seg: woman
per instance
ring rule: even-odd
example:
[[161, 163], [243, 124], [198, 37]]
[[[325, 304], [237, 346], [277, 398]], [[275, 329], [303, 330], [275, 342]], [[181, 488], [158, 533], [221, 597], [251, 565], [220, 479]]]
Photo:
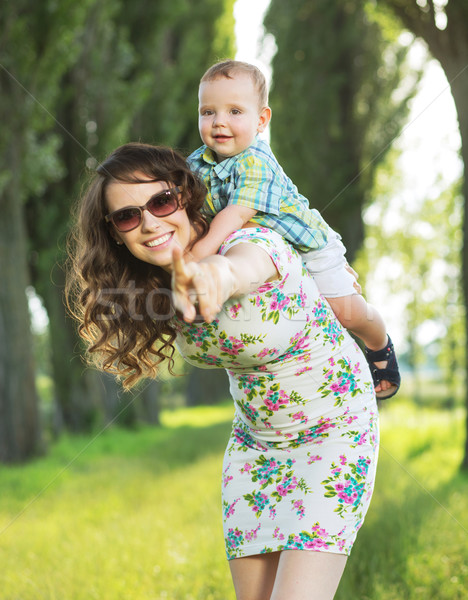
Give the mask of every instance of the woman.
[[360, 349], [338, 323], [293, 248], [273, 231], [255, 226], [234, 232], [216, 254], [197, 263], [190, 261], [190, 247], [206, 233], [207, 226], [199, 212], [205, 191], [179, 155], [169, 149], [130, 143], [113, 152], [101, 165], [80, 206], [68, 296], [75, 294], [80, 333], [88, 342], [90, 355], [100, 368], [117, 373], [128, 387], [144, 376], [154, 377], [162, 360], [171, 363], [176, 344], [186, 360], [200, 367], [227, 369], [236, 410], [223, 468], [223, 507], [226, 550], [238, 600], [328, 600], [334, 597], [349, 553], [369, 505], [374, 482], [378, 441], [377, 407], [370, 373]]

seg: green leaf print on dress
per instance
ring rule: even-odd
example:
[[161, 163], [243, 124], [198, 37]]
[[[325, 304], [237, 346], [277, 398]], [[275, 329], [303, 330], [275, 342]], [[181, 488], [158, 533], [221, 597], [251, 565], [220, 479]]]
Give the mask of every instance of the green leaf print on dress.
[[330, 343], [333, 345], [340, 345], [344, 340], [344, 332], [342, 327], [328, 305], [320, 298], [315, 304], [312, 310], [313, 320], [312, 322], [315, 327], [320, 327], [323, 338], [323, 345]]
[[210, 323], [197, 324], [193, 323], [189, 325], [183, 322], [183, 326], [179, 327], [178, 330], [184, 337], [188, 345], [193, 345], [205, 352], [209, 349], [212, 344], [217, 345], [217, 337], [216, 333], [219, 325], [219, 320], [216, 319]]
[[326, 493], [323, 495], [327, 498], [332, 498], [337, 497], [338, 504], [334, 511], [342, 515], [347, 511], [356, 512], [360, 507], [362, 510], [361, 499], [368, 484], [368, 472], [371, 459], [361, 456], [356, 463], [348, 463], [346, 457], [342, 455], [339, 466], [332, 462], [331, 469], [331, 477], [330, 477], [321, 482], [325, 487]]
[[262, 321], [273, 321], [274, 324], [278, 324], [280, 315], [283, 314], [291, 321], [299, 312], [302, 312], [305, 306], [306, 298], [301, 285], [299, 293], [294, 293], [286, 295], [282, 292], [287, 282], [289, 276], [287, 273], [282, 281], [275, 287], [271, 289], [271, 283], [265, 285], [258, 288], [257, 293], [254, 298], [250, 298], [250, 302], [260, 310]]
[[351, 363], [347, 358], [341, 358], [336, 361], [331, 357], [328, 361], [331, 367], [323, 369], [325, 383], [322, 384], [318, 389], [323, 398], [331, 394], [336, 398], [334, 406], [341, 406], [344, 402], [357, 395], [369, 391], [358, 386], [359, 378], [357, 377], [361, 372], [360, 363]]

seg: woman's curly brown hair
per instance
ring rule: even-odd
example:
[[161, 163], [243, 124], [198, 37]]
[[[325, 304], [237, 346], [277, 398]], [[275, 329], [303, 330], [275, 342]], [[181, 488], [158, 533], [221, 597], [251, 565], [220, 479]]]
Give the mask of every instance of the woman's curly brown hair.
[[67, 274], [66, 299], [69, 310], [79, 323], [78, 333], [86, 341], [89, 361], [102, 370], [111, 372], [122, 378], [125, 387], [130, 387], [143, 377], [155, 377], [160, 363], [168, 358], [170, 371], [174, 363], [176, 329], [171, 319], [174, 313], [171, 297], [171, 275], [161, 268], [141, 261], [134, 257], [124, 245], [117, 245], [112, 235], [111, 224], [105, 223], [105, 215], [109, 212], [106, 203], [106, 191], [109, 184], [117, 182], [136, 183], [151, 181], [163, 181], [182, 188], [181, 203], [195, 232], [195, 242], [207, 233], [208, 225], [200, 212], [206, 193], [205, 185], [191, 172], [182, 156], [170, 148], [138, 143], [130, 143], [117, 148], [100, 165], [76, 208], [76, 222], [69, 239], [69, 262]]

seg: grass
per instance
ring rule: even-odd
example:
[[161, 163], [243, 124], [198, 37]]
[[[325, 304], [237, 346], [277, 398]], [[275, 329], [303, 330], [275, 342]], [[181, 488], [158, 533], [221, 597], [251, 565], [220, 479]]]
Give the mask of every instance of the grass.
[[[3, 467], [0, 472], [0, 600], [203, 600], [234, 600], [234, 596], [225, 557], [221, 530], [220, 489], [221, 463], [233, 411], [231, 405], [165, 411], [161, 428], [145, 428], [131, 432], [119, 429], [107, 430], [95, 438], [65, 437], [50, 449], [49, 455], [25, 466]], [[427, 600], [468, 600], [468, 591], [464, 583], [468, 578], [468, 479], [458, 473], [463, 442], [463, 414], [456, 412], [415, 408], [400, 400], [389, 403], [382, 412], [382, 442], [379, 473], [374, 496], [365, 525], [359, 535], [337, 595], [337, 600]]]

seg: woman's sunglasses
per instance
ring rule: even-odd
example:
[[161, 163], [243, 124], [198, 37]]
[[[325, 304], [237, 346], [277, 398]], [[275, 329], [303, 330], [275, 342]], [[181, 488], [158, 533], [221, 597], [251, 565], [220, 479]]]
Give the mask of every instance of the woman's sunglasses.
[[105, 216], [105, 222], [111, 222], [118, 231], [123, 232], [128, 232], [136, 228], [141, 224], [143, 217], [143, 211], [148, 210], [154, 217], [165, 217], [170, 215], [180, 208], [178, 195], [182, 190], [181, 186], [176, 186], [163, 191], [152, 196], [144, 206], [132, 206], [117, 210]]

